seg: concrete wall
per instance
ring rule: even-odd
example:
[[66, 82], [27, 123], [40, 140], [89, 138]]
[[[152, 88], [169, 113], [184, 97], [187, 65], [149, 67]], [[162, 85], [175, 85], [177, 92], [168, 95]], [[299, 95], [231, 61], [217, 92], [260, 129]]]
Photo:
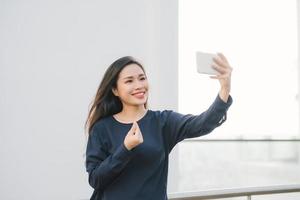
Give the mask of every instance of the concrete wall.
[[[150, 97], [150, 109], [177, 109], [177, 1], [170, 0], [162, 1], [157, 0], [149, 1], [145, 0], [119, 1], [64, 1], [50, 0], [46, 1], [30, 0], [26, 1], [8, 0], [1, 0], [0, 5], [0, 111], [0, 155], [1, 159], [0, 168], [0, 199], [31, 199], [78, 199], [89, 198], [92, 190], [88, 184], [84, 165], [86, 142], [83, 130], [83, 126], [87, 116], [88, 106], [95, 93], [105, 69], [116, 59], [125, 55], [135, 56], [143, 62], [147, 70], [151, 86]], [[169, 191], [176, 191], [176, 163], [177, 149], [172, 153], [169, 186]]]

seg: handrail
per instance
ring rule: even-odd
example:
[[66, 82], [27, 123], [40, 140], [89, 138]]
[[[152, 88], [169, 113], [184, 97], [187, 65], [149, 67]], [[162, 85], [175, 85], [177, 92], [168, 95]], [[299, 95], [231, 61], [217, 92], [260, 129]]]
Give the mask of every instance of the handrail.
[[[255, 195], [265, 195], [272, 194], [287, 193], [300, 192], [300, 184], [293, 184], [289, 185], [277, 185], [271, 186], [249, 187], [235, 188], [219, 189], [209, 190], [199, 191], [195, 191], [176, 193], [169, 193], [168, 195], [168, 199], [171, 200], [194, 200], [215, 199], [225, 198], [236, 197], [247, 197], [248, 200], [251, 200], [251, 197]], [[87, 199], [80, 199], [83, 200], [89, 200]]]
[[300, 139], [205, 139], [194, 138], [190, 139], [186, 139], [181, 142], [299, 142], [300, 140]]
[[235, 197], [246, 197], [250, 200], [252, 195], [263, 195], [272, 194], [285, 193], [300, 192], [300, 184], [293, 184], [291, 185], [280, 185], [268, 186], [254, 187], [232, 188], [227, 189], [211, 190], [202, 191], [194, 192], [196, 191], [177, 193], [172, 193], [168, 194], [168, 196], [169, 200], [193, 200], [214, 199], [226, 198]]

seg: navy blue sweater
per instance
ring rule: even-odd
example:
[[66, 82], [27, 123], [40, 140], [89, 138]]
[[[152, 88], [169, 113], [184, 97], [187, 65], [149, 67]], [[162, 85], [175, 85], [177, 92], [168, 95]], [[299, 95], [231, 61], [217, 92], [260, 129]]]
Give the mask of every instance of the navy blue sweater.
[[227, 110], [232, 103], [232, 99], [230, 95], [226, 104], [218, 95], [212, 105], [204, 112], [199, 115], [194, 115], [190, 114], [184, 115], [171, 110], [157, 111], [148, 110], [142, 119], [137, 122], [143, 136], [144, 142], [131, 150], [127, 150], [124, 144], [124, 139], [131, 127], [133, 123], [127, 124], [117, 121], [113, 116], [106, 117], [96, 122], [92, 129], [88, 139], [86, 154], [86, 170], [89, 175], [89, 183], [94, 189], [91, 199], [100, 200], [167, 200], [168, 156], [174, 146], [179, 142], [187, 138], [192, 138], [201, 136], [209, 133], [215, 128], [221, 125], [226, 119], [226, 114]]

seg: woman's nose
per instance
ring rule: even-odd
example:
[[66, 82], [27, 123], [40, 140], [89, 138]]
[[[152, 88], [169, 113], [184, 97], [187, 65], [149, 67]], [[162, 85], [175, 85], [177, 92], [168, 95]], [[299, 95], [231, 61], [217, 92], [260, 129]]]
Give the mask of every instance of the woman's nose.
[[136, 80], [134, 87], [136, 88], [134, 89], [139, 89], [145, 87], [145, 85], [142, 81], [138, 80], [137, 82]]

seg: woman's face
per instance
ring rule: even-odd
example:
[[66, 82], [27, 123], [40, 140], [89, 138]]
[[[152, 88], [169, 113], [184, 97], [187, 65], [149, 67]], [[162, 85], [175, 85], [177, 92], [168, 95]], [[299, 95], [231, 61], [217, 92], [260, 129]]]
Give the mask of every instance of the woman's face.
[[148, 96], [148, 83], [147, 78], [144, 72], [140, 66], [136, 64], [129, 64], [121, 70], [117, 82], [117, 88], [113, 89], [113, 91], [114, 95], [119, 97], [123, 104], [131, 106], [140, 106], [145, 104], [147, 100]]

